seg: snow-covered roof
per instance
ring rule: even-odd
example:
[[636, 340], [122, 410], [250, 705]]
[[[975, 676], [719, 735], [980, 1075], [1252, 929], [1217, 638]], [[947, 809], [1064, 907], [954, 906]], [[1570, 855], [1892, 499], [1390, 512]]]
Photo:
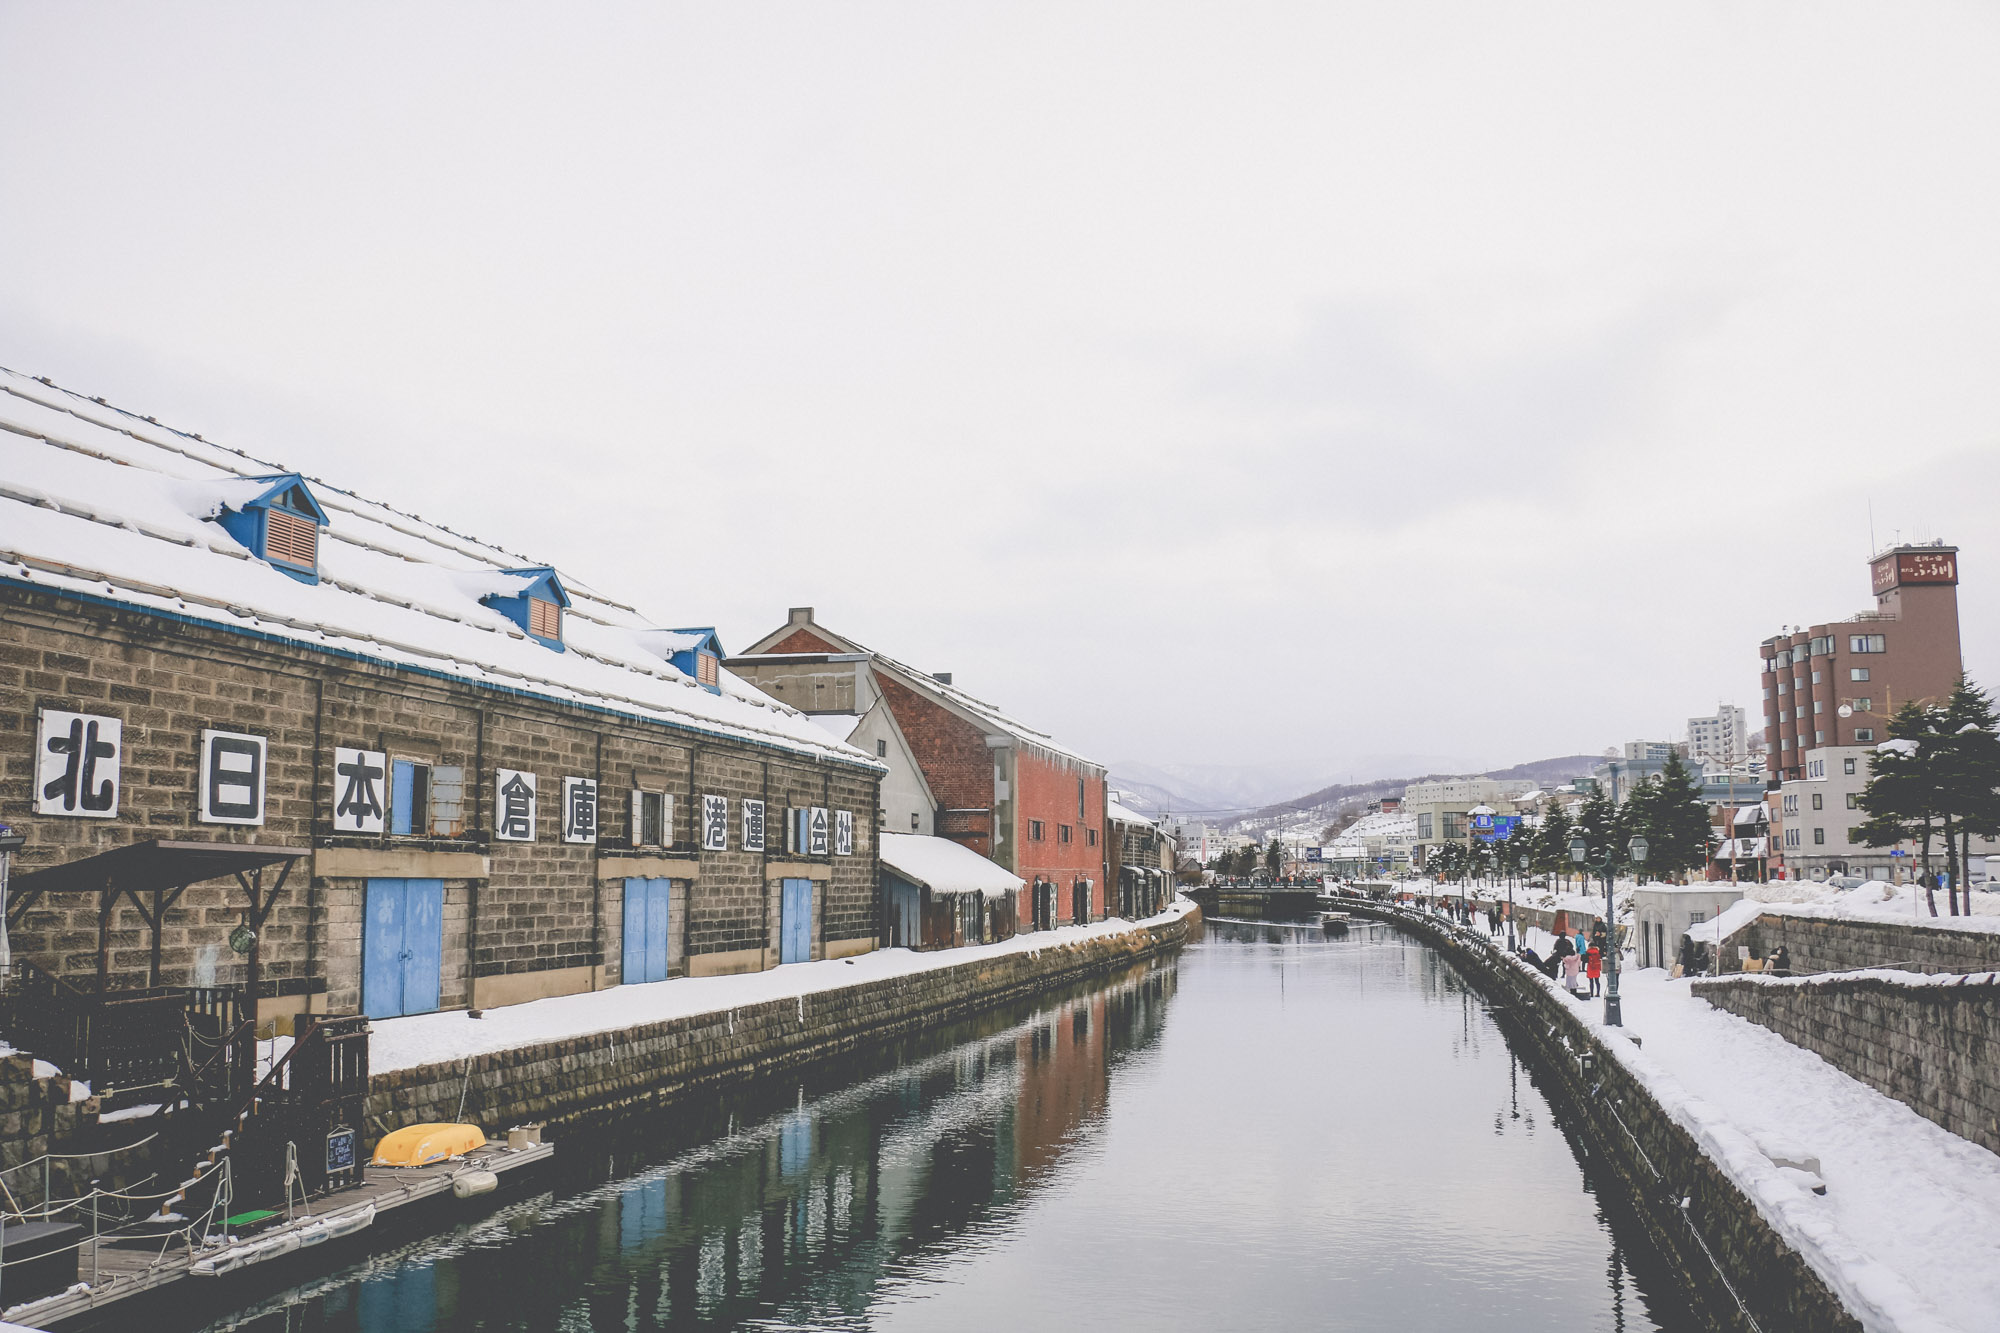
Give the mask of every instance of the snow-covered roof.
[[853, 713], [822, 713], [810, 715], [811, 720], [822, 729], [842, 742], [848, 741], [861, 720], [862, 715]]
[[879, 860], [883, 866], [904, 879], [937, 893], [980, 893], [989, 898], [998, 898], [1023, 887], [1025, 881], [992, 861], [949, 839], [922, 835], [884, 832], [880, 836]]
[[1155, 821], [1116, 800], [1107, 800], [1106, 819], [1116, 822], [1153, 827]]
[[1709, 920], [1691, 925], [1684, 934], [1700, 943], [1718, 944], [1734, 935], [1737, 931], [1755, 921], [1767, 909], [1765, 904], [1745, 899], [1732, 904]]
[[1754, 804], [1738, 807], [1732, 817], [1732, 824], [1737, 827], [1748, 826], [1769, 822], [1769, 808], [1767, 803], [1761, 801]]
[[128, 607], [244, 634], [877, 769], [881, 765], [726, 671], [715, 694], [665, 661], [659, 627], [637, 611], [566, 575], [565, 652], [539, 644], [481, 596], [519, 594], [524, 568], [537, 562], [314, 479], [308, 481], [329, 522], [318, 547], [319, 583], [302, 583], [255, 557], [209, 517], [269, 488], [246, 480], [288, 470], [0, 367], [0, 581]]

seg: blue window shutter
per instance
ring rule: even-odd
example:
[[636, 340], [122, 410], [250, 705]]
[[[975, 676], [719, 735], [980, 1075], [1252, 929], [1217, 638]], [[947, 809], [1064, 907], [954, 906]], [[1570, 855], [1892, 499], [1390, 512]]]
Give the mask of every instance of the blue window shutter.
[[390, 813], [392, 834], [406, 836], [411, 834], [414, 826], [415, 764], [409, 760], [394, 760]]

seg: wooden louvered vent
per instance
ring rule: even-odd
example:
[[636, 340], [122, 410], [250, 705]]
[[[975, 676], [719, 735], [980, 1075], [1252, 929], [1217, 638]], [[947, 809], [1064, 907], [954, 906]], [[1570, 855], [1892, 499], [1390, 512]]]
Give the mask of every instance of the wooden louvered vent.
[[704, 686], [715, 687], [719, 685], [719, 672], [717, 659], [712, 653], [700, 652], [696, 654], [698, 682]]
[[528, 600], [529, 612], [529, 629], [531, 634], [547, 639], [561, 640], [561, 609], [555, 602], [531, 596]]
[[268, 509], [266, 513], [266, 531], [265, 552], [266, 558], [309, 569], [316, 569], [317, 525], [309, 519], [276, 509]]

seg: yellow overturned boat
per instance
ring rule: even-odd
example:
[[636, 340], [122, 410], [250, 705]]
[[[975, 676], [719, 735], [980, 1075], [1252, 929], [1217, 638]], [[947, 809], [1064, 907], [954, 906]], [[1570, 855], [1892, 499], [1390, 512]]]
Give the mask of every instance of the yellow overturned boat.
[[387, 1135], [379, 1141], [370, 1165], [394, 1167], [421, 1167], [462, 1156], [485, 1146], [486, 1138], [476, 1125], [453, 1123], [424, 1123], [404, 1127]]

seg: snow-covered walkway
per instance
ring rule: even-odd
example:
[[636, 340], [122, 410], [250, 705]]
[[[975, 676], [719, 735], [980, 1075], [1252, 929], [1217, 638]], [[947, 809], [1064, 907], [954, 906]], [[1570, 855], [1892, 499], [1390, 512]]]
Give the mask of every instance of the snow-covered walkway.
[[926, 952], [897, 949], [878, 950], [848, 959], [793, 964], [759, 972], [631, 985], [485, 1010], [478, 1020], [459, 1010], [375, 1021], [371, 1028], [370, 1061], [374, 1072], [387, 1072], [553, 1041], [785, 999], [1019, 953], [1032, 953], [1175, 921], [1194, 909], [1191, 901], [1179, 900], [1159, 915], [1137, 923], [1115, 918], [1094, 924], [1021, 934], [1000, 943]]
[[[1694, 997], [1690, 982], [1652, 969], [1621, 975], [1624, 1032], [1641, 1038], [1637, 1047], [1616, 1029], [1602, 1029], [1602, 1001], [1570, 1001], [1613, 1051], [1694, 1136], [1871, 1330], [1978, 1333], [2000, 1330], [2000, 1156], [1946, 1130], [1774, 1033]], [[1827, 1193], [1817, 1196], [1772, 1163], [1768, 1154], [1789, 1149], [1818, 1157]], [[1530, 943], [1546, 955], [1549, 938], [1537, 930]], [[1562, 988], [1541, 978], [1559, 996]]]

